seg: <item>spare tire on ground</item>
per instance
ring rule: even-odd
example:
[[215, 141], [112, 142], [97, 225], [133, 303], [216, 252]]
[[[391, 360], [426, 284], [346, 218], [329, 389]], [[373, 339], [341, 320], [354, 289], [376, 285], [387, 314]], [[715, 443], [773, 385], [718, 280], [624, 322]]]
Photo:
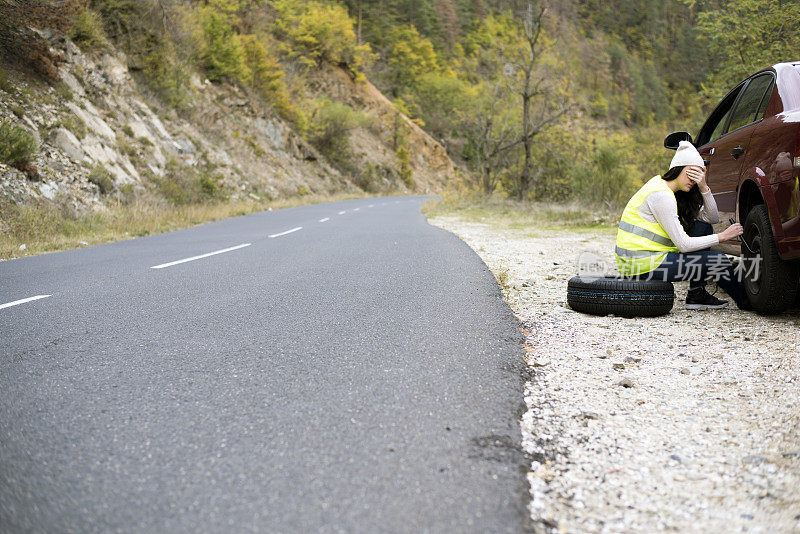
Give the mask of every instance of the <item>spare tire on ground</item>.
[[567, 302], [572, 310], [595, 315], [606, 315], [610, 314], [623, 317], [653, 317], [669, 313], [673, 306], [675, 295], [673, 283], [654, 280], [638, 280], [607, 275], [602, 277], [596, 276], [575, 276], [568, 281]]

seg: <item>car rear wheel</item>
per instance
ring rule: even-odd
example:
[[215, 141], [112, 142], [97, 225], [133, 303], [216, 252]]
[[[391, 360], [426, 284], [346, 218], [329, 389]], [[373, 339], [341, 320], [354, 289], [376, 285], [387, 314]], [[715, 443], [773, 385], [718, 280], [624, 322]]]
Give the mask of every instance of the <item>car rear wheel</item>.
[[796, 265], [785, 261], [779, 257], [766, 206], [762, 204], [754, 207], [747, 216], [742, 237], [745, 243], [742, 248], [745, 262], [744, 286], [754, 310], [761, 314], [775, 314], [783, 312], [793, 304], [798, 290], [798, 277], [800, 273]]

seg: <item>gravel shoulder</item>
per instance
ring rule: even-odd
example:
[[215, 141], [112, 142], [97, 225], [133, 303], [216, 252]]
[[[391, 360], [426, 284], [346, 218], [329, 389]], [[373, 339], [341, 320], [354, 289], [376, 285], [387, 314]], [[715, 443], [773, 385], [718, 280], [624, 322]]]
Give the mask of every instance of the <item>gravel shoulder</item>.
[[687, 284], [676, 284], [676, 306], [664, 317], [631, 319], [584, 315], [565, 308], [567, 280], [575, 273], [578, 253], [591, 251], [613, 265], [614, 230], [610, 228], [582, 231], [566, 229], [541, 231], [439, 214], [428, 221], [459, 236], [478, 253], [500, 281], [509, 304], [524, 325], [531, 380], [526, 384], [525, 401], [528, 408], [521, 421], [523, 448], [533, 457], [529, 473], [531, 518], [542, 532], [800, 532], [800, 366], [797, 341], [800, 311], [794, 310], [777, 317], [763, 317], [734, 308], [715, 311], [691, 311], [683, 308]]

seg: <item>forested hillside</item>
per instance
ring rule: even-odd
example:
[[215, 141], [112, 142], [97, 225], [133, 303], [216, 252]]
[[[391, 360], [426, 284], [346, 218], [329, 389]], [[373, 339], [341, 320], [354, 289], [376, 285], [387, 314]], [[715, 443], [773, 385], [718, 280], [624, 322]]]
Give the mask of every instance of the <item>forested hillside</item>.
[[[727, 1], [667, 0], [562, 0], [547, 2], [460, 0], [411, 0], [403, 2], [347, 0], [348, 9], [375, 56], [367, 71], [370, 79], [424, 123], [427, 130], [445, 141], [451, 155], [470, 171], [471, 181], [489, 191], [498, 188], [516, 197], [553, 200], [577, 197], [592, 201], [619, 202], [645, 177], [658, 171], [667, 156], [660, 148], [664, 133], [684, 127], [695, 132], [712, 105], [739, 80], [761, 67], [800, 58], [800, 3], [763, 0]], [[524, 124], [526, 93], [530, 98], [529, 123]], [[526, 162], [525, 138], [530, 139], [531, 158]]]
[[[117, 60], [146, 95], [147, 105], [175, 131], [161, 141], [214, 125], [216, 137], [195, 132], [204, 151], [195, 158], [177, 157], [152, 166], [153, 149], [126, 128], [125, 120], [138, 120], [135, 109], [120, 119], [121, 156], [114, 159], [111, 176], [88, 159], [71, 161], [76, 172], [86, 172], [101, 204], [128, 202], [145, 190], [167, 203], [217, 203], [236, 198], [280, 197], [355, 189], [367, 191], [456, 189], [528, 200], [620, 204], [646, 178], [661, 170], [670, 155], [660, 147], [664, 134], [677, 129], [696, 130], [708, 108], [738, 80], [760, 67], [800, 56], [800, 7], [796, 1], [594, 0], [519, 1], [433, 0], [0, 0], [0, 40], [2, 47], [3, 136], [0, 158], [33, 180], [41, 179], [35, 164], [45, 142], [57, 135], [80, 138], [86, 126], [62, 113], [34, 113], [25, 107], [46, 95], [47, 105], [66, 110], [75, 91], [84, 92], [70, 80], [95, 85], [86, 98], [100, 98], [110, 65]], [[211, 157], [216, 144], [230, 144], [229, 150], [269, 175], [263, 185], [252, 183], [236, 165]], [[296, 169], [264, 148], [276, 130], [287, 129]], [[317, 177], [307, 184], [296, 181], [297, 171]], [[113, 104], [103, 115], [114, 125]], [[188, 196], [175, 195], [175, 187], [195, 192]], [[52, 117], [47, 124], [37, 124], [31, 117]], [[132, 185], [113, 180], [124, 175], [136, 182]], [[201, 113], [217, 108], [214, 121]], [[99, 65], [95, 78], [86, 65]]]

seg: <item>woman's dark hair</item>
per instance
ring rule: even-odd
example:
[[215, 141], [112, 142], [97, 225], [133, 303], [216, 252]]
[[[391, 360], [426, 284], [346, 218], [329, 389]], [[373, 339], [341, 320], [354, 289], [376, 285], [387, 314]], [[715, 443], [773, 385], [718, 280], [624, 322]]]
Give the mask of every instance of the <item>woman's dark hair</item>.
[[[689, 192], [679, 190], [675, 192], [678, 212], [680, 222], [686, 232], [690, 234], [692, 231], [699, 212], [703, 204], [703, 199], [698, 187], [692, 187]], [[670, 169], [662, 175], [662, 179], [669, 181], [675, 180], [686, 166], [677, 166]]]

